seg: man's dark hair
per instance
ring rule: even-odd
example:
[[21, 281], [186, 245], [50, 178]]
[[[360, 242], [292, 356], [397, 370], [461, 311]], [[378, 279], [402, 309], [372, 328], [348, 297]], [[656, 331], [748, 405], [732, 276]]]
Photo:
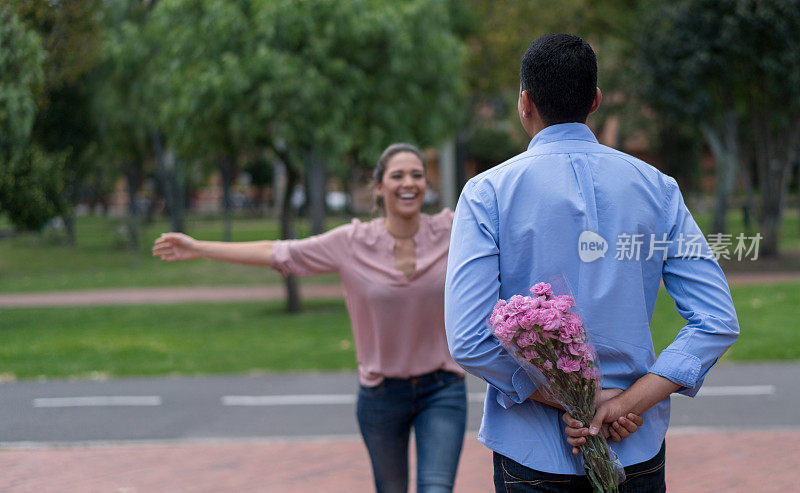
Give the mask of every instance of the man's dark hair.
[[522, 89], [528, 92], [541, 117], [546, 125], [573, 122], [585, 122], [594, 100], [597, 84], [597, 67], [596, 56], [590, 45], [578, 36], [566, 34], [546, 34], [532, 41], [522, 59], [520, 76]]

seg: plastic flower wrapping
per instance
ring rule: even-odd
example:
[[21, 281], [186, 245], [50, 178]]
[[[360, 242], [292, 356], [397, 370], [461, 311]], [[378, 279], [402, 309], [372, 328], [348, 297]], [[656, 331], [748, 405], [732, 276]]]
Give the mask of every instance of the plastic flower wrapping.
[[[565, 287], [563, 294], [554, 294], [551, 284], [540, 282], [530, 288], [530, 296], [516, 295], [507, 300], [498, 300], [489, 321], [494, 335], [533, 380], [546, 398], [559, 403], [574, 417], [588, 426], [595, 414], [595, 400], [601, 389], [601, 375], [594, 347], [588, 339], [582, 319], [575, 306], [574, 298]], [[585, 444], [580, 447], [587, 476], [596, 492], [618, 492], [618, 486], [624, 479], [624, 469], [601, 433], [595, 436], [588, 436]]]

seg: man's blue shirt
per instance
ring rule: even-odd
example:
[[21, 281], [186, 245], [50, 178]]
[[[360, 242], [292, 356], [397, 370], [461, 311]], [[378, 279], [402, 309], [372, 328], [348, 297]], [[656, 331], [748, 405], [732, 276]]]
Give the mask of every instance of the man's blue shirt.
[[[527, 151], [471, 179], [464, 188], [457, 206], [452, 230], [445, 293], [445, 317], [448, 343], [454, 359], [466, 369], [489, 382], [479, 439], [491, 449], [533, 469], [551, 473], [582, 474], [583, 468], [564, 438], [561, 411], [527, 398], [537, 387], [491, 335], [486, 322], [498, 298], [507, 299], [516, 294], [527, 294], [530, 285], [563, 273], [569, 283], [591, 340], [598, 352], [604, 387], [625, 389], [649, 371], [682, 385], [681, 393], [693, 396], [699, 389], [707, 372], [739, 335], [738, 322], [725, 277], [686, 206], [675, 180], [636, 158], [599, 144], [587, 125], [572, 123], [549, 126], [534, 136]], [[610, 444], [625, 466], [648, 460], [659, 451], [669, 422], [669, 398], [644, 413], [644, 426], [624, 441]], [[656, 357], [649, 328], [661, 280], [686, 323], [673, 342]]]

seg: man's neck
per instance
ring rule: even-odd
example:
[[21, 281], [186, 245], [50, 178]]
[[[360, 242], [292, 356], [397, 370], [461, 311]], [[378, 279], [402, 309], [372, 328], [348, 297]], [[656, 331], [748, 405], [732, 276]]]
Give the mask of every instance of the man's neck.
[[[530, 138], [534, 138], [537, 134], [546, 128], [557, 124], [545, 124], [542, 120], [538, 120], [535, 122], [531, 121], [530, 126], [524, 126], [524, 127]], [[566, 123], [575, 123], [586, 124], [585, 120], [584, 122], [563, 122]]]

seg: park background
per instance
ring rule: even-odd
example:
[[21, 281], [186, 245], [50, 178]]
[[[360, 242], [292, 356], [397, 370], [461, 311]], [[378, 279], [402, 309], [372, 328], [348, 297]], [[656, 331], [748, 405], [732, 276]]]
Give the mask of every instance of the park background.
[[[677, 180], [703, 232], [729, 242], [730, 259], [723, 258], [743, 333], [723, 361], [800, 360], [800, 332], [797, 325], [800, 288], [800, 1], [710, 0], [567, 0], [563, 1], [413, 0], [245, 0], [234, 2], [203, 0], [2, 0], [0, 7], [0, 297], [30, 297], [57, 292], [106, 293], [121, 289], [282, 286], [282, 297], [253, 301], [202, 303], [115, 303], [96, 306], [0, 306], [0, 380], [98, 379], [152, 375], [196, 375], [355, 369], [355, 358], [348, 317], [341, 296], [306, 297], [304, 286], [338, 284], [336, 276], [285, 280], [272, 270], [202, 261], [165, 264], [150, 255], [151, 242], [163, 231], [183, 231], [200, 239], [237, 241], [305, 237], [357, 218], [373, 218], [370, 171], [382, 149], [396, 140], [423, 146], [430, 162], [428, 212], [454, 206], [466, 180], [524, 150], [529, 142], [516, 118], [520, 58], [531, 39], [548, 32], [571, 32], [585, 38], [597, 52], [603, 104], [588, 122], [601, 142], [644, 159]], [[661, 292], [652, 323], [656, 351], [668, 345], [683, 324], [667, 294]], [[733, 252], [738, 234], [761, 238], [758, 252], [738, 260]]]

